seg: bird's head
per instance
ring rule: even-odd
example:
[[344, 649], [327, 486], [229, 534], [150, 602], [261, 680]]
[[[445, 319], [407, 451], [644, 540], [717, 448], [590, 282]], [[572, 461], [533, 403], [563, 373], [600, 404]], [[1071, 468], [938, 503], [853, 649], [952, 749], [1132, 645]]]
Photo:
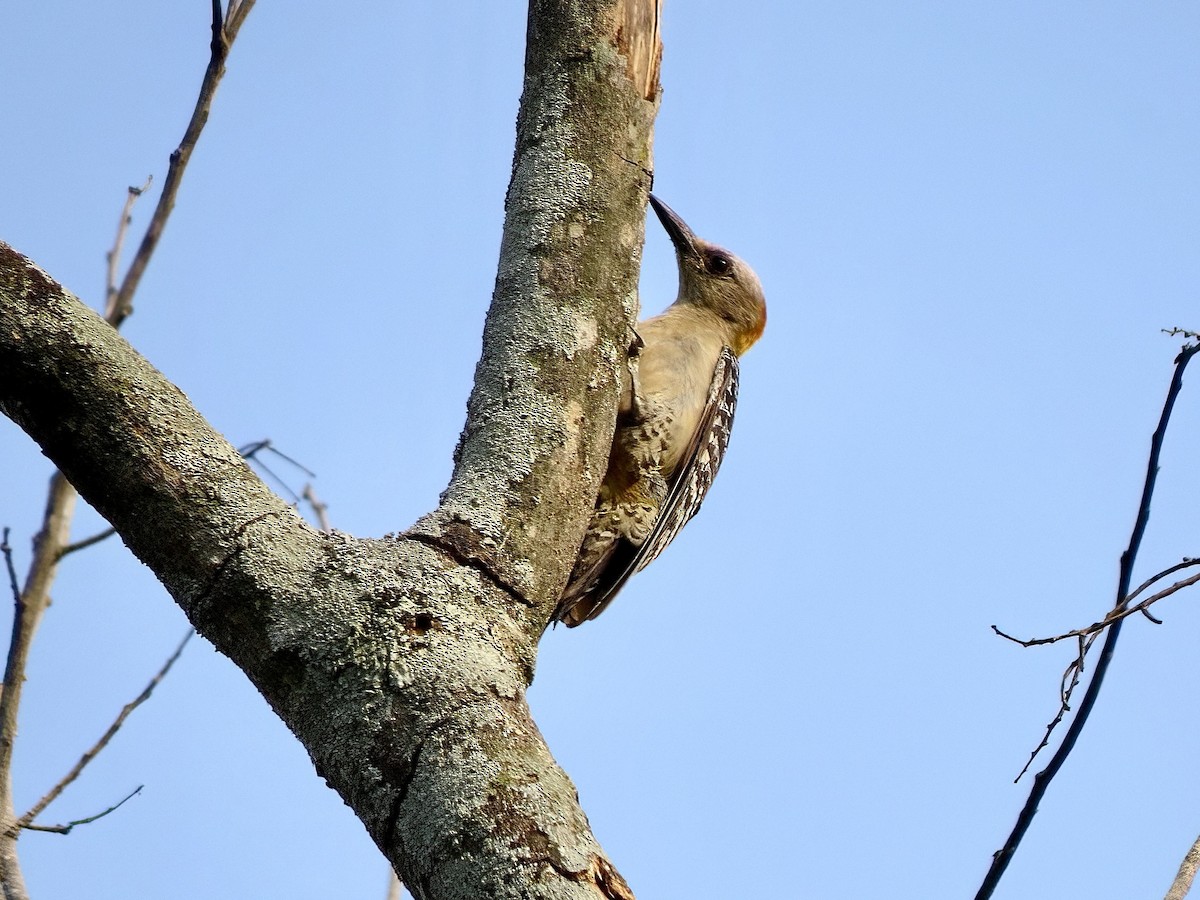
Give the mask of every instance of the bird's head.
[[709, 311], [727, 324], [731, 349], [740, 356], [761, 337], [766, 325], [766, 307], [764, 293], [758, 277], [745, 262], [725, 249], [698, 238], [678, 215], [654, 195], [650, 195], [649, 200], [675, 247], [680, 276], [679, 294], [676, 302], [692, 305]]

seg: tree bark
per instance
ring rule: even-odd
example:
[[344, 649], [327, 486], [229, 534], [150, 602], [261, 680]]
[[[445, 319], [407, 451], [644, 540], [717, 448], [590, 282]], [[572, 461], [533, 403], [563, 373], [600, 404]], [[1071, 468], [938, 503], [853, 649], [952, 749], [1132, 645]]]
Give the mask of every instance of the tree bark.
[[533, 676], [537, 645], [570, 568], [607, 462], [620, 379], [631, 337], [658, 84], [658, 0], [534, 0], [530, 8], [525, 81], [497, 280], [455, 469], [440, 506], [394, 540], [367, 540], [315, 531], [266, 487], [180, 392], [95, 314], [13, 249], [0, 244], [0, 408], [25, 429], [165, 585], [199, 631], [243, 670], [310, 753], [319, 774], [346, 800], [417, 898], [633, 897], [591, 834], [569, 778], [555, 763], [528, 711], [524, 693]]

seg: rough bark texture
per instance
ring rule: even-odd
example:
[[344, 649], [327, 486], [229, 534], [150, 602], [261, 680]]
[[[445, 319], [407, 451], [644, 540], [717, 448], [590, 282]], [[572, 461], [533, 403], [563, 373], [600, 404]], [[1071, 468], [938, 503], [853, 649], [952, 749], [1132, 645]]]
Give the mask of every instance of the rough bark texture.
[[657, 93], [658, 1], [532, 2], [526, 76], [496, 289], [453, 477], [439, 507], [394, 541], [317, 533], [269, 491], [179, 391], [99, 318], [21, 255], [0, 243], [0, 408], [27, 431], [160, 579], [202, 634], [241, 667], [308, 750], [320, 775], [346, 800], [418, 898], [621, 898], [633, 896], [597, 846], [567, 775], [556, 766], [525, 705], [539, 638], [569, 571], [607, 460], [620, 373], [630, 340]]
[[[641, 97], [643, 74], [622, 55], [630, 3], [571, 3], [535, 1], [531, 6], [527, 40], [526, 73], [496, 286], [454, 474], [438, 510], [421, 520], [408, 534], [427, 538], [480, 568], [532, 608], [541, 622], [561, 591], [607, 462], [612, 430], [585, 426], [615, 420], [616, 389], [632, 335], [628, 328], [636, 316], [636, 285], [643, 235], [642, 216], [650, 181], [650, 130], [655, 104]], [[649, 16], [655, 4], [633, 4]]]

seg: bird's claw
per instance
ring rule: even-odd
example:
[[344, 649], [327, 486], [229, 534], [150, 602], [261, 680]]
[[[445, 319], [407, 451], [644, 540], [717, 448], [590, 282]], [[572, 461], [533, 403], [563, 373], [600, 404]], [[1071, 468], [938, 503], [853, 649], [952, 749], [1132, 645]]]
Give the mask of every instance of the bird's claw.
[[629, 413], [632, 421], [637, 423], [644, 422], [638, 376], [638, 362], [641, 352], [645, 345], [644, 340], [635, 328], [631, 328], [632, 338], [628, 348], [626, 363], [630, 378], [630, 402]]

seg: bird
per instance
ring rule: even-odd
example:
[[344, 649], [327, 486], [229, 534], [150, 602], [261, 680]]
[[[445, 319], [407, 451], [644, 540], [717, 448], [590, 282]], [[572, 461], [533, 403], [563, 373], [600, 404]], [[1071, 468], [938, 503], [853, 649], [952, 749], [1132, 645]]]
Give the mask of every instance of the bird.
[[677, 298], [663, 313], [638, 323], [622, 392], [608, 467], [577, 557], [552, 619], [573, 628], [602, 614], [631, 576], [657, 558], [699, 509], [725, 455], [734, 418], [739, 382], [739, 359], [764, 333], [767, 314], [762, 283], [746, 262], [721, 247], [700, 239], [670, 207], [651, 193], [649, 201], [672, 242], [680, 272]]

